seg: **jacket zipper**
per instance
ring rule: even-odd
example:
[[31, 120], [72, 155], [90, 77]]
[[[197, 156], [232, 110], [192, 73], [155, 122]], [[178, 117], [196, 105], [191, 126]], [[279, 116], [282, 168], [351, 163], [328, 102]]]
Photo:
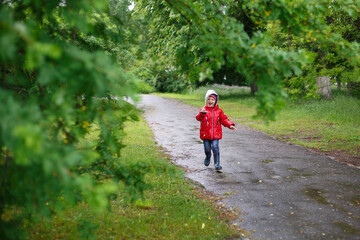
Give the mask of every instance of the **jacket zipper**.
[[211, 140], [213, 140], [214, 130], [214, 108], [212, 108], [212, 118], [211, 133]]

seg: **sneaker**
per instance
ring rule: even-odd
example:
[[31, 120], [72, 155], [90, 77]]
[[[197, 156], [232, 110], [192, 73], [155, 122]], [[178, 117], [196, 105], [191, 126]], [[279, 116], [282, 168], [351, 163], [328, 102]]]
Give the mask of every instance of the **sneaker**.
[[222, 167], [220, 166], [216, 166], [215, 169], [217, 171], [222, 170]]

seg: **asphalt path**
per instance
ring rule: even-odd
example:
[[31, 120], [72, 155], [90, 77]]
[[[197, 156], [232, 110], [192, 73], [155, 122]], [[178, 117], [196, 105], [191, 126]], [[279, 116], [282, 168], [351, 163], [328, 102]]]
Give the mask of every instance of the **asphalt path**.
[[[171, 156], [174, 163], [186, 169], [186, 176], [192, 180], [201, 184], [206, 190], [210, 191], [223, 198], [222, 203], [228, 208], [240, 211], [239, 218], [233, 222], [253, 234], [244, 237], [248, 239], [342, 239], [360, 240], [360, 169], [348, 166], [299, 146], [281, 142], [263, 133], [254, 130], [248, 127], [236, 124], [237, 131], [232, 131], [223, 127], [223, 138], [220, 142], [220, 160], [223, 168], [222, 172], [215, 172], [213, 161], [208, 168], [203, 163], [205, 156], [202, 142], [199, 137], [199, 131], [200, 123], [194, 118], [200, 109], [172, 99], [167, 99], [151, 95], [143, 95], [138, 105], [144, 112], [145, 119], [153, 131], [156, 140]], [[219, 105], [221, 109], [221, 95]]]

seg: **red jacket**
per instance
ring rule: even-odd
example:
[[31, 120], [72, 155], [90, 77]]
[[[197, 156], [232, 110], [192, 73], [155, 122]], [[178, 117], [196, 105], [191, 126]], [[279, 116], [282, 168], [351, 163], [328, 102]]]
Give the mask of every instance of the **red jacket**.
[[222, 129], [221, 125], [225, 125], [223, 126], [230, 128], [231, 125], [236, 125], [231, 121], [230, 121], [221, 109], [220, 109], [217, 104], [216, 106], [212, 108], [212, 107], [205, 106], [205, 108], [207, 112], [208, 113], [204, 114], [200, 112], [196, 115], [196, 119], [201, 122], [200, 131], [200, 138], [203, 140], [207, 139], [208, 140], [222, 139]]

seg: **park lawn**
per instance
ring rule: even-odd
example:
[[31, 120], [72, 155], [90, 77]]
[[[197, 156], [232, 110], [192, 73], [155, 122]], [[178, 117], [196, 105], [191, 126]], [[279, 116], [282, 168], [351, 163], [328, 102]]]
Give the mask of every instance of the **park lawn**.
[[334, 91], [334, 100], [288, 100], [286, 106], [276, 115], [276, 121], [267, 124], [260, 119], [254, 119], [257, 103], [255, 97], [250, 95], [250, 90], [246, 88], [229, 88], [218, 86], [210, 86], [208, 87], [203, 87], [186, 94], [173, 94], [155, 93], [159, 96], [178, 99], [183, 102], [196, 106], [200, 108], [204, 105], [204, 97], [207, 89], [215, 89], [220, 95], [219, 105], [229, 117], [229, 118], [241, 124], [246, 125], [252, 128], [266, 133], [280, 140], [300, 145], [330, 155], [335, 155], [344, 161], [355, 165], [360, 166], [360, 99], [348, 96], [342, 92]]
[[30, 230], [30, 239], [226, 239], [238, 237], [247, 234], [231, 223], [238, 215], [232, 211], [227, 210], [216, 203], [219, 199], [203, 193], [204, 190], [199, 189], [184, 176], [184, 171], [173, 165], [168, 157], [155, 144], [151, 130], [141, 118], [140, 120], [135, 122], [127, 122], [125, 130], [127, 135], [123, 142], [126, 146], [122, 151], [119, 161], [130, 164], [137, 162], [145, 162], [149, 167], [149, 171], [145, 176], [146, 182], [152, 185], [152, 189], [145, 192], [145, 199], [140, 199], [133, 203], [125, 200], [127, 195], [121, 191], [116, 199], [111, 200], [110, 206], [111, 210], [101, 214], [94, 214], [86, 204], [80, 204], [75, 208], [67, 209], [63, 215], [54, 217], [50, 220], [42, 220], [39, 224], [25, 226]]

